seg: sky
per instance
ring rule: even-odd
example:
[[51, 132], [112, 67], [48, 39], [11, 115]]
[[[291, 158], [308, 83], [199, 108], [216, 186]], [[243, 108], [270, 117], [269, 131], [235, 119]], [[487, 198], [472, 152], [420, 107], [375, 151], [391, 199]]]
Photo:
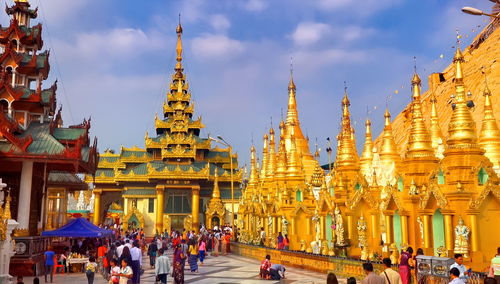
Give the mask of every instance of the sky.
[[[79, 123], [85, 118], [92, 117], [91, 135], [98, 137], [99, 151], [135, 146], [144, 147], [144, 133], [154, 134], [154, 116], [161, 111], [175, 63], [175, 30], [180, 12], [182, 21], [184, 50], [183, 63], [195, 105], [195, 117], [201, 116], [206, 127], [201, 135], [223, 136], [239, 155], [240, 167], [248, 163], [252, 140], [260, 151], [262, 144], [262, 135], [268, 131], [272, 120], [276, 129], [283, 109], [286, 114], [290, 65], [292, 60], [301, 125], [313, 149], [316, 139], [320, 149], [325, 149], [327, 137], [335, 137], [339, 130], [341, 103], [345, 80], [350, 98], [352, 119], [356, 130], [359, 152], [362, 146], [365, 118], [370, 117], [374, 133], [378, 135], [383, 127], [383, 113], [386, 103], [394, 117], [410, 100], [410, 84], [416, 56], [417, 69], [423, 79], [431, 73], [443, 70], [451, 61], [458, 29], [464, 46], [487, 24], [488, 18], [463, 14], [459, 9], [466, 5], [489, 11], [492, 2], [485, 0], [190, 0], [70, 0], [31, 0], [31, 5], [39, 7], [39, 17], [34, 22], [43, 22], [44, 49], [51, 49], [51, 74], [44, 86], [49, 87], [56, 78], [59, 82], [58, 103], [63, 105], [63, 118], [66, 126]], [[4, 13], [0, 19], [3, 26], [8, 25], [8, 18]], [[321, 162], [327, 162], [326, 151], [321, 151]], [[424, 79], [423, 88], [428, 89]]]

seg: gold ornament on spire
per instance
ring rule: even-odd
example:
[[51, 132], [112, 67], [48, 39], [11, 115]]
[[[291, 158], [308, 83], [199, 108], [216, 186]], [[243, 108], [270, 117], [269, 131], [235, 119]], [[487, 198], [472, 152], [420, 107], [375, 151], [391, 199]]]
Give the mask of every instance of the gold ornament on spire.
[[284, 180], [286, 176], [287, 162], [287, 157], [285, 141], [285, 124], [283, 120], [282, 120], [280, 124], [280, 138], [277, 157], [276, 176], [275, 176], [277, 180]]
[[341, 129], [337, 139], [339, 139], [338, 144], [337, 154], [335, 164], [340, 169], [345, 166], [356, 165], [358, 160], [358, 156], [355, 143], [353, 137], [353, 129], [351, 125], [350, 114], [349, 109], [350, 103], [347, 92], [347, 86], [344, 91], [344, 96], [342, 100], [342, 112]]
[[267, 134], [266, 133], [263, 137], [263, 143], [262, 160], [260, 177], [263, 181], [265, 179], [267, 175], [268, 159], [269, 158], [268, 151], [269, 146], [268, 145], [269, 138]]
[[259, 174], [258, 173], [256, 158], [256, 150], [254, 145], [252, 145], [251, 148], [251, 165], [249, 181], [249, 186], [256, 186], [258, 183]]
[[266, 179], [270, 181], [271, 180], [273, 179], [275, 173], [276, 167], [276, 149], [275, 136], [275, 132], [273, 128], [271, 126], [269, 133], [269, 137], [270, 137], [269, 141], [268, 160], [266, 174]]
[[444, 140], [441, 128], [439, 122], [438, 114], [437, 109], [437, 100], [434, 94], [433, 93], [431, 100], [431, 106], [430, 129], [430, 133], [432, 142], [432, 146], [434, 150], [436, 157], [441, 158], [442, 158], [443, 144], [443, 140]]
[[178, 25], [176, 29], [177, 37], [177, 42], [176, 51], [177, 55], [176, 59], [177, 63], [176, 62], [175, 70], [177, 73], [178, 74], [182, 74], [183, 69], [182, 64], [182, 54], [183, 50], [182, 43], [182, 36], [183, 30], [181, 24], [180, 17], [180, 13], [179, 16], [179, 21]]
[[407, 147], [406, 156], [408, 158], [421, 157], [425, 157], [434, 156], [434, 151], [432, 147], [432, 141], [430, 136], [426, 128], [423, 118], [420, 91], [421, 93], [421, 80], [417, 73], [415, 73], [412, 79], [412, 87], [413, 91], [412, 98], [413, 99], [412, 106], [412, 118]]
[[386, 168], [387, 167], [394, 166], [394, 169], [398, 167], [400, 163], [400, 156], [398, 153], [397, 147], [394, 139], [391, 122], [391, 115], [387, 107], [384, 116], [385, 119], [384, 126], [382, 142], [382, 146], [380, 152], [380, 159]]
[[214, 185], [213, 189], [212, 198], [216, 199], [220, 199], [220, 191], [218, 181], [218, 171], [216, 168], [214, 178]]
[[485, 87], [483, 94], [485, 98], [482, 124], [481, 131], [479, 137], [479, 143], [485, 151], [485, 156], [487, 156], [494, 165], [494, 169], [499, 170], [500, 168], [500, 131], [497, 123], [495, 118], [491, 100], [491, 92], [486, 82]]
[[363, 151], [360, 160], [360, 167], [363, 175], [366, 176], [371, 176], [372, 172], [372, 168], [373, 152], [373, 145], [371, 127], [371, 121], [367, 119], [365, 123], [365, 141]]
[[457, 147], [458, 145], [470, 147], [476, 147], [477, 141], [476, 126], [471, 114], [467, 106], [462, 64], [465, 62], [460, 47], [457, 46], [456, 52], [453, 61], [455, 64], [455, 106], [448, 128], [449, 135], [448, 136], [447, 143], [448, 147]]

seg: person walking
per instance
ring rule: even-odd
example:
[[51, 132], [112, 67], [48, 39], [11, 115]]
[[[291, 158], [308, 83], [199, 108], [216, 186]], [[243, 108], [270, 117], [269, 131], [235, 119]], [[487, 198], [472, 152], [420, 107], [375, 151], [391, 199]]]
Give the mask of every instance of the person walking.
[[227, 242], [226, 233], [223, 233], [222, 236], [222, 242], [221, 246], [222, 250], [222, 255], [227, 255]]
[[98, 265], [96, 262], [96, 261], [95, 257], [91, 256], [85, 266], [85, 271], [88, 282], [88, 284], [93, 284], [95, 276], [95, 273], [99, 270], [97, 269]]
[[289, 247], [290, 241], [287, 234], [286, 233], [283, 240], [284, 250], [289, 250]]
[[132, 261], [130, 250], [127, 246], [125, 246], [118, 261], [119, 261], [120, 265], [122, 262], [122, 260], [126, 260], [127, 265], [129, 265], [133, 262]]
[[53, 280], [53, 274], [54, 270], [53, 268], [55, 264], [54, 262], [55, 254], [55, 253], [50, 245], [47, 250], [44, 254], [45, 264], [45, 282], [47, 282], [47, 275], [50, 274], [50, 281], [52, 284]]
[[184, 255], [180, 244], [178, 245], [177, 245], [174, 251], [173, 258], [173, 271], [172, 275], [174, 279], [174, 283], [177, 284], [184, 284], [184, 266], [183, 264], [185, 260], [186, 256]]
[[151, 268], [153, 268], [155, 267], [155, 263], [157, 254], [158, 248], [156, 241], [156, 240], [153, 239], [151, 243], [148, 247], [148, 251], [147, 253], [150, 259], [150, 264]]
[[200, 238], [198, 251], [199, 253], [200, 265], [203, 266], [203, 262], [205, 257], [206, 250], [206, 246], [205, 237], [203, 236], [204, 237]]
[[368, 262], [367, 263], [363, 263], [363, 269], [367, 276], [362, 280], [362, 284], [383, 284], [385, 283], [383, 278], [380, 276], [374, 273], [374, 271], [372, 263]]
[[283, 250], [284, 248], [284, 238], [281, 232], [278, 233], [277, 242], [277, 249], [279, 250]]
[[134, 284], [140, 283], [140, 272], [142, 264], [142, 251], [140, 247], [139, 242], [138, 240], [134, 240], [132, 249], [130, 251], [132, 262], [131, 266], [133, 271], [133, 275], [132, 282]]
[[380, 276], [385, 279], [384, 280], [386, 284], [402, 284], [402, 281], [400, 276], [399, 273], [392, 269], [392, 264], [390, 258], [384, 258], [382, 262], [383, 262], [385, 270], [381, 273], [380, 272]]
[[131, 267], [130, 267], [127, 259], [123, 259], [121, 262], [121, 267], [119, 275], [119, 284], [128, 284], [129, 280], [131, 280], [133, 276], [133, 271]]
[[197, 242], [193, 239], [190, 239], [189, 242], [189, 256], [188, 260], [190, 267], [191, 272], [199, 273], [198, 272], [198, 266], [197, 262], [198, 258], [198, 246]]
[[410, 282], [410, 275], [411, 277], [410, 270], [410, 266], [412, 266], [413, 260], [412, 256], [413, 252], [413, 251], [412, 247], [408, 247], [406, 250], [402, 252], [399, 258], [399, 272], [403, 284], [409, 284]]
[[158, 249], [158, 257], [156, 260], [155, 270], [155, 274], [158, 282], [159, 280], [161, 284], [166, 284], [167, 282], [167, 277], [171, 272], [171, 264], [170, 260], [166, 254], [165, 253], [163, 248]]

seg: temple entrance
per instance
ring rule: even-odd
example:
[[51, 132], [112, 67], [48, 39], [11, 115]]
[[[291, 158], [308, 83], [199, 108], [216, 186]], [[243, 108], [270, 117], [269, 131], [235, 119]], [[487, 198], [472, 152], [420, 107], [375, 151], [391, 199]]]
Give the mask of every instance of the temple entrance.
[[212, 216], [211, 223], [211, 227], [210, 229], [214, 228], [216, 226], [220, 227], [220, 218], [218, 216], [214, 216], [213, 218]]
[[[187, 215], [173, 215], [169, 214], [171, 222], [171, 226], [172, 230], [174, 230], [178, 231], [182, 233], [182, 232], [184, 228], [184, 220], [186, 216]], [[185, 228], [188, 229], [192, 229], [190, 228]]]

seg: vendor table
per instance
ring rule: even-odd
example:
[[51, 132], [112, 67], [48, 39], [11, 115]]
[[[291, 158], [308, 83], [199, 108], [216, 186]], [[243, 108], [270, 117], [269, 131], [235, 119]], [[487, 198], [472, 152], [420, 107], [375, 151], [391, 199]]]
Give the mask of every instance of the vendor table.
[[89, 260], [89, 258], [68, 258], [66, 261], [66, 266], [68, 267], [68, 271], [71, 271], [70, 268], [71, 265], [76, 264], [81, 264], [82, 268], [82, 272], [83, 271], [83, 267]]

